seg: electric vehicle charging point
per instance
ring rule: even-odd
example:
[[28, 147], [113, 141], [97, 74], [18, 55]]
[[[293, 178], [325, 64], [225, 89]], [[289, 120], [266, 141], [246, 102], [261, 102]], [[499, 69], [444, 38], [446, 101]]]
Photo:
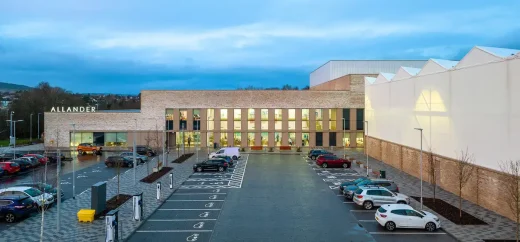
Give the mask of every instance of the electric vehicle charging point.
[[133, 219], [136, 221], [141, 221], [143, 212], [143, 193], [139, 193], [141, 194], [137, 194], [133, 195]]
[[118, 210], [111, 210], [111, 211], [107, 213], [105, 217], [106, 229], [106, 242], [114, 242], [118, 241]]
[[161, 188], [161, 182], [157, 182], [157, 200], [161, 199], [160, 198]]
[[173, 173], [170, 173], [169, 176], [170, 180], [170, 184], [169, 188], [172, 189], [173, 189]]

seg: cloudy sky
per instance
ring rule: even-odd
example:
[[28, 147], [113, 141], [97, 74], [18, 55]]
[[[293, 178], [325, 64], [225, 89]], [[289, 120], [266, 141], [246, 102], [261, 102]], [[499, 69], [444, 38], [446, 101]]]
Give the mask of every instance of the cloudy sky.
[[30, 1], [12, 0], [0, 0], [0, 81], [34, 86], [43, 80], [75, 92], [108, 92], [136, 94], [143, 89], [233, 89], [250, 85], [268, 87], [289, 84], [301, 87], [308, 85], [310, 72], [330, 59], [422, 59], [435, 58], [458, 59], [474, 45], [520, 48], [520, 0], [491, 1], [477, 0], [468, 1], [356, 0], [154, 0], [147, 1], [137, 0], [34, 0]]

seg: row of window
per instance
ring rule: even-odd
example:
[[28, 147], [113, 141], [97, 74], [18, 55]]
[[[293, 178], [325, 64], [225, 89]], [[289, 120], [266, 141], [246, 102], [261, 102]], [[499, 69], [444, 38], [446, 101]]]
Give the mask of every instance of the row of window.
[[[246, 129], [246, 127], [242, 128], [242, 109], [220, 109], [220, 130], [228, 130], [228, 110], [229, 111], [233, 112], [233, 121], [229, 120], [229, 122], [233, 122], [233, 130], [239, 130]], [[323, 131], [323, 109], [315, 109], [315, 126], [316, 131]], [[207, 130], [215, 130], [215, 109], [207, 109]], [[288, 130], [296, 130], [296, 109], [288, 109]], [[269, 110], [267, 109], [260, 109], [261, 115], [260, 130], [268, 130]], [[248, 109], [247, 119], [247, 130], [256, 130], [255, 123], [255, 109]], [[363, 130], [364, 126], [364, 109], [356, 109], [356, 130]], [[184, 109], [179, 110], [180, 115], [179, 120], [179, 130], [187, 130], [187, 117], [188, 111]], [[329, 115], [329, 130], [337, 130], [336, 124], [337, 120], [336, 109], [328, 109]], [[309, 130], [310, 122], [309, 109], [302, 109], [302, 130]], [[173, 109], [166, 109], [166, 130], [174, 130], [173, 115]], [[275, 109], [274, 111], [275, 119], [275, 130], [282, 130], [282, 109]], [[342, 130], [351, 130], [350, 125], [350, 109], [343, 109], [343, 126]], [[193, 109], [193, 130], [200, 130], [200, 109]]]
[[97, 146], [127, 146], [127, 132], [79, 132], [75, 133], [70, 133], [70, 146], [77, 146], [81, 143], [91, 143]]

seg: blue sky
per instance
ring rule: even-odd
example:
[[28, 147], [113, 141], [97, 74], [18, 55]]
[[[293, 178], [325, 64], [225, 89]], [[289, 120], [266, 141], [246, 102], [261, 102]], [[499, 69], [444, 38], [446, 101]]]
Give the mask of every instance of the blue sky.
[[250, 85], [268, 87], [290, 84], [302, 87], [308, 85], [310, 72], [330, 59], [422, 59], [435, 58], [460, 59], [473, 45], [520, 48], [520, 0], [488, 1], [461, 1], [361, 0], [357, 1], [343, 0], [225, 0], [215, 1], [205, 0], [189, 1], [155, 0], [151, 1], [131, 0], [96, 0], [82, 1], [60, 0], [1, 0], [0, 5], [0, 81], [34, 86], [43, 80], [75, 92], [126, 93], [135, 94], [144, 89], [233, 89]]

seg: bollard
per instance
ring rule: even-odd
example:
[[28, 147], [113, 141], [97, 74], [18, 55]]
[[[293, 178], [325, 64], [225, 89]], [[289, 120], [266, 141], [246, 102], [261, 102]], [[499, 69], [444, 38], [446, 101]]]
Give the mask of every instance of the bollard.
[[170, 189], [173, 189], [173, 173], [171, 173], [169, 174], [170, 180]]
[[157, 200], [161, 199], [160, 198], [161, 187], [161, 183], [159, 182], [157, 182]]

